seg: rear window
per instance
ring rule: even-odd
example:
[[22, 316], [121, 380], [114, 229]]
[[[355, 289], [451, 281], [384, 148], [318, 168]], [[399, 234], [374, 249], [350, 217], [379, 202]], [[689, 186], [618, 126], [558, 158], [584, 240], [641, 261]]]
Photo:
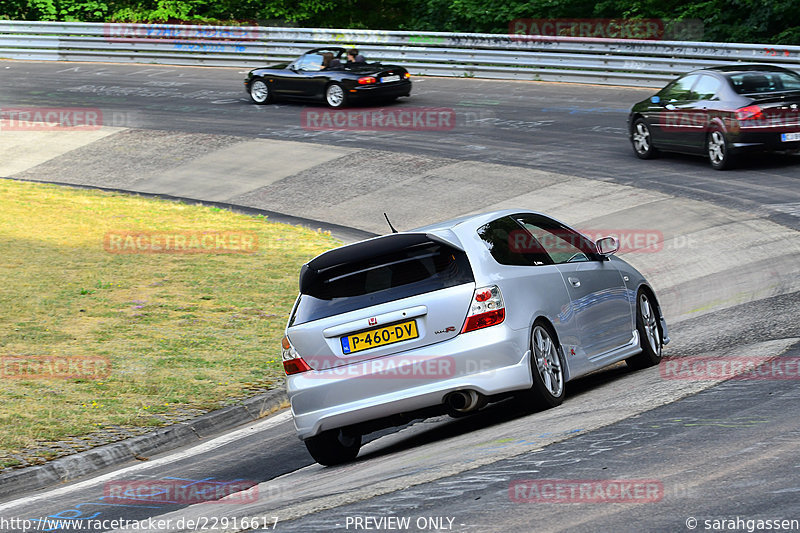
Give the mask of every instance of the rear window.
[[313, 278], [301, 294], [295, 311], [289, 325], [299, 324], [359, 309], [467, 283], [475, 282], [466, 253], [442, 243], [427, 241], [376, 255], [329, 267], [313, 274]]
[[800, 75], [790, 72], [744, 72], [730, 75], [729, 79], [735, 92], [739, 94], [754, 94], [787, 91], [800, 90]]

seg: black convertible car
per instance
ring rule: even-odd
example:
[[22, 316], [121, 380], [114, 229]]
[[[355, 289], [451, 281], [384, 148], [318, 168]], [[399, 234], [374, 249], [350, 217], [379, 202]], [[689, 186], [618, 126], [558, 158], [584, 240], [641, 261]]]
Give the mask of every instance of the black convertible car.
[[410, 96], [411, 86], [410, 74], [400, 66], [377, 63], [357, 62], [347, 62], [344, 57], [347, 51], [343, 48], [333, 47], [309, 50], [293, 62], [258, 68], [249, 72], [244, 84], [253, 102], [257, 104], [266, 104], [277, 98], [309, 100], [324, 100], [331, 108], [340, 108], [351, 102], [366, 100], [387, 101], [402, 96]]
[[660, 150], [690, 153], [707, 154], [713, 168], [721, 170], [732, 166], [737, 155], [747, 151], [760, 150], [787, 151], [800, 149], [800, 75], [790, 70], [770, 65], [735, 65], [696, 70], [677, 78], [653, 96], [634, 105], [629, 116], [629, 133], [635, 154], [642, 159], [649, 159], [656, 156]]

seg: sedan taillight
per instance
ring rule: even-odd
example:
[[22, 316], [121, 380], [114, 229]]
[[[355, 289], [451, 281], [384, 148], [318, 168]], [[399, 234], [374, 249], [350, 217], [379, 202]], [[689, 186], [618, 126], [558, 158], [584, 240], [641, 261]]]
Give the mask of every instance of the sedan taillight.
[[736, 116], [739, 121], [754, 120], [760, 120], [765, 119], [761, 108], [757, 105], [749, 105], [751, 106], [742, 107], [736, 111]]
[[286, 335], [282, 340], [282, 356], [283, 364], [286, 375], [290, 375], [305, 372], [311, 370], [311, 368], [296, 351]]
[[464, 333], [491, 326], [502, 323], [505, 318], [505, 311], [503, 299], [499, 287], [494, 286], [479, 288], [475, 290], [468, 315], [461, 332]]

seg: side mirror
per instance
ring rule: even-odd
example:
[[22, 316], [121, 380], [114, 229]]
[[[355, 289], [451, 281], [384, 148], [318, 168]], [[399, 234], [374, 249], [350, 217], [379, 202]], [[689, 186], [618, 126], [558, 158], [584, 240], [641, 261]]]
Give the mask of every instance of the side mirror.
[[661, 101], [660, 97], [657, 95], [650, 97], [650, 99], [651, 103], [655, 104], [659, 104]]
[[603, 237], [596, 241], [596, 246], [597, 250], [600, 255], [607, 256], [613, 254], [619, 250], [619, 240], [615, 237], [609, 236], [607, 237]]

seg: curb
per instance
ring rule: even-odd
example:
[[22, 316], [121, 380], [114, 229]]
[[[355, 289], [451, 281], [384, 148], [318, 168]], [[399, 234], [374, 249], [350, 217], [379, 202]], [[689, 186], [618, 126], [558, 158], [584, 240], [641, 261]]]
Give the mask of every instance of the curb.
[[0, 499], [27, 493], [61, 483], [69, 482], [108, 467], [131, 461], [137, 456], [166, 452], [259, 419], [288, 400], [285, 390], [281, 387], [244, 400], [239, 404], [210, 412], [191, 420], [164, 427], [147, 434], [104, 445], [40, 465], [15, 470], [0, 476]]

